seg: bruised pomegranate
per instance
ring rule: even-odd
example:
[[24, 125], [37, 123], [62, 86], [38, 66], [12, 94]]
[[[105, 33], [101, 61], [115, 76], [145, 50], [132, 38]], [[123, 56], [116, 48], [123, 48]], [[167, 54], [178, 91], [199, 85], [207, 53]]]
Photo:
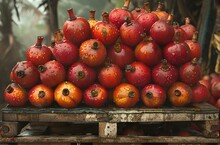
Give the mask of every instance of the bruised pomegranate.
[[179, 39], [179, 33], [178, 31], [175, 35], [176, 38], [174, 42], [171, 42], [164, 47], [163, 51], [163, 55], [166, 60], [173, 65], [178, 66], [179, 66], [189, 61], [191, 57], [190, 50], [190, 49], [186, 43], [184, 42], [180, 42]]
[[156, 14], [160, 21], [161, 20], [166, 21], [169, 15], [168, 13], [162, 10], [164, 6], [164, 3], [159, 2], [158, 5], [157, 9], [155, 10], [157, 11], [152, 11], [152, 13]]
[[54, 99], [58, 104], [60, 106], [66, 108], [74, 108], [78, 106], [80, 104], [82, 100], [82, 96], [83, 94], [81, 90], [77, 87], [71, 83], [67, 81], [61, 83], [55, 88], [54, 93]]
[[92, 66], [92, 67], [100, 65], [103, 63], [104, 63], [105, 59], [107, 55], [107, 51], [105, 47], [102, 43], [101, 41], [94, 39], [91, 39], [84, 41], [81, 45], [79, 49], [79, 53], [80, 59], [81, 59], [83, 63], [87, 64], [88, 66]]
[[69, 66], [70, 65], [76, 61], [77, 61], [79, 53], [78, 50], [77, 46], [76, 46], [69, 41], [68, 40], [64, 41], [63, 40], [62, 35], [60, 31], [55, 32], [56, 42], [53, 49], [53, 54], [56, 60], [65, 66]]
[[138, 44], [135, 49], [135, 56], [137, 60], [144, 63], [149, 66], [154, 66], [158, 64], [159, 63], [160, 63], [162, 56], [162, 51], [160, 47], [152, 40], [144, 40]]
[[179, 72], [179, 73], [181, 81], [189, 85], [193, 85], [195, 84], [201, 79], [202, 73], [201, 67], [197, 64], [197, 60], [195, 59], [194, 59], [190, 62], [188, 62], [181, 66], [180, 65]]
[[195, 25], [194, 27], [191, 23], [190, 25], [190, 21], [191, 21], [189, 17], [185, 18], [185, 24], [180, 27], [181, 28], [185, 31], [186, 35], [186, 39], [189, 40], [191, 40], [193, 36], [193, 34], [196, 30]]
[[30, 88], [37, 84], [40, 80], [40, 76], [36, 66], [30, 61], [20, 61], [22, 62], [17, 62], [17, 64], [13, 67], [12, 71], [11, 76], [14, 82], [19, 84], [20, 85], [25, 88]]
[[76, 17], [73, 11], [73, 9], [69, 9], [68, 12], [69, 16], [69, 20], [66, 20], [63, 26], [63, 33], [66, 39], [68, 40], [74, 44], [78, 46], [84, 41], [88, 39], [90, 35], [90, 25], [86, 19], [81, 17]]
[[211, 93], [213, 96], [214, 97], [217, 99], [219, 99], [220, 97], [220, 80], [219, 82], [213, 83], [211, 86]]
[[97, 20], [95, 18], [95, 12], [97, 11], [93, 10], [91, 10], [89, 11], [90, 17], [88, 21], [90, 25], [90, 29], [91, 28], [96, 24]]
[[[179, 40], [180, 42], [184, 42], [186, 39], [186, 35], [185, 31], [181, 28], [180, 27], [178, 23], [177, 22], [173, 22], [173, 28], [174, 26], [175, 35], [178, 31], [179, 35]], [[175, 37], [174, 35], [173, 41], [175, 41]]]
[[113, 101], [117, 107], [124, 108], [130, 108], [136, 105], [138, 102], [140, 98], [140, 95], [138, 89], [134, 86], [130, 84], [126, 83], [122, 83], [116, 87], [113, 92]]
[[150, 30], [150, 35], [153, 39], [154, 40], [160, 45], [165, 45], [172, 41], [174, 34], [174, 28], [170, 25], [172, 24], [170, 24], [173, 19], [173, 15], [169, 15], [169, 17], [167, 21], [167, 22], [163, 20], [159, 20], [154, 23], [151, 27]]
[[92, 68], [91, 68], [83, 63], [81, 62], [75, 62], [75, 63], [71, 65], [68, 71], [68, 76], [67, 74], [68, 81], [72, 83], [78, 87], [81, 88], [86, 88], [93, 84], [95, 82], [96, 76], [96, 71]]
[[26, 54], [26, 58], [27, 60], [32, 62], [34, 65], [39, 66], [37, 65], [42, 65], [51, 60], [52, 60], [52, 53], [50, 49], [45, 45], [42, 45], [43, 37], [44, 36], [38, 36], [37, 39], [37, 41], [35, 45], [33, 45], [27, 49]]
[[150, 83], [151, 79], [151, 72], [150, 68], [143, 63], [141, 62], [134, 62], [126, 66], [125, 71], [125, 75], [128, 82], [133, 85], [137, 87], [141, 88]]
[[111, 88], [115, 87], [120, 84], [123, 78], [123, 74], [119, 66], [118, 66], [114, 64], [107, 63], [105, 67], [102, 67], [100, 71], [99, 70], [98, 79], [100, 83], [101, 84], [105, 87], [107, 88]]
[[120, 28], [120, 35], [123, 42], [127, 45], [131, 47], [133, 47], [137, 45], [146, 35], [143, 28], [137, 21], [132, 20], [131, 21], [129, 17], [125, 17], [125, 21], [121, 27]]
[[54, 97], [54, 93], [52, 89], [43, 84], [39, 84], [37, 85], [32, 88], [31, 89], [28, 93], [28, 98], [30, 103], [34, 106], [40, 108], [48, 107], [53, 103]]
[[96, 39], [100, 41], [105, 45], [110, 46], [114, 44], [118, 38], [119, 36], [119, 32], [118, 28], [114, 25], [110, 23], [109, 22], [109, 14], [106, 12], [105, 11], [102, 15], [102, 21], [97, 22], [92, 28], [92, 38]]
[[48, 62], [43, 65], [39, 65], [38, 67], [39, 73], [40, 71], [40, 76], [41, 82], [47, 86], [52, 88], [56, 86], [65, 80], [66, 76], [66, 73], [64, 68], [62, 64], [57, 61], [53, 60]]
[[124, 69], [126, 65], [127, 65], [133, 62], [135, 58], [134, 52], [133, 49], [121, 43], [116, 43], [115, 45], [108, 49], [108, 56], [111, 62], [118, 65], [121, 69]]
[[186, 40], [185, 43], [187, 43], [188, 47], [189, 46], [191, 54], [191, 60], [195, 58], [198, 59], [201, 57], [202, 50], [200, 45], [197, 41], [198, 37], [198, 31], [194, 32], [194, 33], [192, 37], [192, 40]]
[[124, 6], [121, 8], [116, 8], [112, 10], [109, 14], [109, 21], [113, 24], [119, 29], [121, 26], [125, 21], [125, 19], [123, 18], [128, 17], [129, 17], [132, 21], [133, 17], [132, 13], [128, 10], [130, 2], [130, 0], [125, 0]]
[[163, 59], [160, 64], [159, 64], [152, 69], [152, 76], [153, 82], [161, 86], [166, 88], [170, 87], [173, 83], [177, 81], [178, 77], [178, 69], [174, 66], [168, 63], [167, 60]]
[[6, 102], [7, 103], [12, 106], [17, 107], [19, 107], [24, 106], [28, 99], [26, 90], [19, 85], [15, 83], [12, 83], [8, 85], [4, 91], [4, 98]]
[[160, 86], [155, 84], [150, 84], [146, 86], [142, 89], [141, 93], [141, 97], [142, 101], [144, 104], [146, 106], [150, 108], [157, 108], [161, 107], [165, 104], [166, 98], [166, 93], [164, 89]]
[[141, 14], [137, 17], [136, 21], [144, 28], [144, 32], [147, 34], [151, 33], [150, 32], [150, 29], [153, 24], [157, 21], [159, 20], [159, 19], [156, 14], [147, 12]]
[[190, 100], [194, 103], [199, 103], [208, 101], [210, 97], [210, 93], [208, 89], [203, 85], [199, 83], [196, 84], [196, 85], [192, 87], [192, 100]]
[[108, 93], [106, 89], [102, 86], [99, 84], [94, 84], [88, 88], [84, 91], [83, 100], [86, 105], [93, 108], [99, 108], [101, 107], [107, 102], [108, 98]]
[[182, 107], [188, 105], [190, 102], [191, 104], [192, 94], [192, 89], [186, 84], [182, 82], [176, 82], [169, 88], [168, 93], [168, 97], [171, 104], [176, 107]]

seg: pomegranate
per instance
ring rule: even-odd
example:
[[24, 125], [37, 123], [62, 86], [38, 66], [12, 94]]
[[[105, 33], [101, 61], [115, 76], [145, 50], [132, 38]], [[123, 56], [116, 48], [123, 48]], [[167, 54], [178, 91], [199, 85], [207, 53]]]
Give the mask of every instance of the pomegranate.
[[134, 20], [136, 20], [139, 15], [145, 12], [145, 9], [143, 9], [138, 7], [133, 10], [131, 12]]
[[159, 64], [152, 69], [152, 76], [153, 82], [161, 86], [166, 88], [170, 87], [173, 83], [177, 81], [178, 77], [178, 69], [174, 66], [168, 63], [167, 60], [163, 59], [160, 64]]
[[[174, 26], [175, 35], [178, 31], [179, 35], [179, 40], [180, 42], [184, 42], [186, 39], [186, 35], [185, 31], [181, 28], [180, 27], [178, 23], [177, 22], [173, 22], [173, 28]], [[175, 41], [175, 37], [174, 35], [173, 41]]]
[[216, 73], [212, 73], [210, 74], [211, 80], [211, 84], [218, 83], [216, 82], [220, 82], [220, 75], [219, 75]]
[[184, 42], [180, 42], [179, 39], [179, 32], [178, 32], [175, 34], [176, 38], [174, 42], [171, 42], [164, 47], [163, 51], [163, 55], [166, 60], [173, 65], [178, 66], [182, 65], [190, 60], [191, 55], [190, 53], [190, 49], [186, 43]]
[[200, 82], [199, 83], [203, 85], [209, 90], [211, 89], [211, 85], [210, 81], [202, 79], [198, 81]]
[[219, 98], [216, 102], [215, 106], [220, 110], [220, 100]]
[[211, 93], [213, 96], [214, 97], [217, 99], [219, 99], [220, 97], [220, 80], [219, 82], [213, 83], [211, 86]]
[[161, 20], [166, 21], [169, 15], [167, 12], [161, 10], [164, 8], [164, 3], [159, 2], [158, 5], [157, 9], [155, 10], [157, 11], [152, 11], [152, 13], [156, 14], [160, 21]]
[[17, 64], [13, 67], [12, 71], [11, 76], [14, 82], [19, 84], [20, 85], [25, 88], [30, 88], [37, 84], [40, 80], [40, 76], [36, 66], [30, 61], [20, 61], [22, 62], [17, 62]]
[[153, 24], [157, 21], [159, 20], [159, 19], [156, 14], [147, 12], [141, 14], [137, 17], [136, 21], [144, 28], [144, 32], [147, 34], [151, 33], [150, 32], [150, 29]]
[[45, 45], [42, 45], [43, 37], [44, 36], [39, 36], [38, 35], [36, 44], [29, 47], [26, 52], [26, 58], [27, 60], [32, 62], [34, 65], [39, 66], [37, 65], [42, 65], [51, 60], [52, 60], [52, 53], [50, 49]]
[[129, 17], [132, 21], [133, 17], [132, 13], [128, 10], [130, 2], [130, 0], [125, 0], [124, 6], [121, 8], [116, 8], [112, 10], [109, 14], [109, 21], [113, 24], [119, 29], [121, 26], [125, 21], [125, 19], [123, 18], [128, 17]]
[[172, 24], [170, 24], [173, 19], [173, 15], [169, 15], [169, 17], [167, 21], [167, 22], [163, 20], [159, 20], [154, 23], [151, 27], [150, 30], [150, 35], [153, 39], [154, 40], [160, 45], [165, 45], [172, 41], [174, 34], [174, 28], [170, 25]]
[[138, 102], [140, 98], [140, 95], [138, 89], [134, 86], [130, 84], [126, 83], [122, 83], [116, 87], [113, 92], [113, 101], [117, 107], [124, 108], [130, 108], [136, 105]]
[[58, 104], [60, 106], [66, 108], [74, 108], [76, 107], [81, 103], [83, 94], [81, 90], [77, 87], [71, 83], [67, 81], [65, 81], [61, 83], [55, 88], [54, 93], [54, 99]]
[[97, 20], [95, 18], [95, 12], [97, 11], [93, 10], [91, 10], [89, 11], [90, 17], [88, 21], [90, 25], [90, 29], [91, 28], [96, 24]]
[[103, 63], [104, 63], [105, 59], [107, 55], [107, 52], [105, 46], [98, 40], [94, 39], [90, 39], [85, 41], [81, 44], [81, 45], [79, 49], [79, 53], [80, 59], [81, 59], [83, 63], [87, 64], [88, 66], [92, 66], [92, 67], [100, 65]]
[[150, 83], [151, 81], [151, 71], [149, 67], [144, 64], [140, 62], [134, 62], [126, 66], [125, 71], [125, 75], [128, 82], [133, 85], [137, 87], [141, 88]]
[[96, 78], [96, 71], [92, 68], [91, 68], [83, 63], [81, 62], [75, 62], [75, 63], [71, 65], [68, 71], [68, 81], [72, 83], [78, 87], [81, 88], [86, 88], [93, 84], [95, 82]]
[[39, 73], [40, 71], [40, 76], [41, 82], [47, 86], [52, 88], [56, 86], [65, 80], [66, 76], [66, 73], [64, 68], [62, 64], [57, 61], [53, 60], [48, 62], [43, 65], [39, 65], [38, 67]]
[[88, 88], [84, 91], [83, 100], [86, 105], [93, 108], [99, 108], [101, 107], [107, 102], [108, 98], [108, 93], [106, 89], [102, 86], [99, 84], [94, 84]]
[[192, 89], [186, 84], [182, 82], [176, 82], [169, 88], [168, 93], [168, 97], [171, 104], [176, 107], [182, 107], [188, 105], [190, 102], [191, 104], [192, 94]]
[[185, 83], [189, 85], [193, 85], [195, 84], [201, 79], [202, 73], [201, 67], [197, 64], [197, 60], [195, 59], [194, 59], [190, 62], [188, 62], [181, 66], [180, 66], [179, 70], [180, 80]]
[[141, 42], [136, 46], [135, 51], [135, 56], [137, 60], [144, 63], [149, 66], [154, 66], [158, 64], [159, 63], [160, 63], [162, 56], [162, 51], [160, 47], [152, 40], [145, 40]]
[[199, 59], [201, 56], [202, 50], [200, 45], [197, 41], [198, 37], [197, 39], [198, 35], [198, 31], [194, 32], [192, 39], [193, 40], [187, 40], [185, 41], [189, 47], [190, 48], [191, 56], [191, 60], [194, 58]]
[[191, 19], [188, 17], [186, 17], [185, 20], [185, 24], [180, 27], [181, 28], [185, 31], [186, 35], [186, 39], [189, 40], [191, 40], [193, 36], [193, 34], [196, 30], [195, 26], [194, 26], [191, 24], [190, 23]]
[[7, 103], [12, 106], [16, 107], [20, 107], [25, 105], [28, 99], [26, 90], [18, 84], [14, 83], [12, 83], [8, 85], [4, 91], [4, 98], [6, 102]]
[[105, 45], [110, 46], [114, 44], [115, 43], [119, 36], [119, 32], [118, 28], [114, 25], [110, 23], [109, 22], [109, 14], [106, 12], [105, 11], [102, 15], [102, 21], [97, 22], [93, 27], [92, 30], [92, 38], [96, 39], [100, 41]]
[[48, 107], [52, 105], [54, 98], [54, 94], [52, 93], [54, 93], [52, 89], [48, 87], [43, 84], [39, 84], [37, 85], [32, 88], [31, 89], [28, 93], [28, 98], [30, 103], [34, 106], [40, 108]]
[[203, 76], [202, 75], [202, 80], [212, 81], [211, 80], [211, 76], [207, 74]]
[[216, 102], [217, 101], [215, 97], [210, 94], [210, 99], [209, 97], [208, 103], [214, 106], [215, 106]]
[[196, 84], [196, 85], [192, 87], [192, 100], [190, 100], [194, 103], [199, 103], [208, 101], [210, 97], [210, 93], [208, 89], [203, 85], [199, 83]]
[[144, 104], [146, 106], [150, 108], [158, 108], [162, 107], [165, 103], [166, 99], [166, 93], [164, 89], [158, 85], [154, 84], [150, 84], [146, 86], [142, 89], [141, 93], [141, 97], [142, 101]]
[[62, 39], [62, 35], [60, 31], [55, 32], [56, 42], [53, 49], [53, 54], [56, 60], [65, 66], [69, 66], [70, 65], [76, 61], [77, 61], [79, 53], [78, 50], [77, 46], [76, 46], [69, 41], [68, 40], [64, 41]]
[[125, 45], [120, 43], [116, 43], [115, 45], [108, 49], [108, 57], [109, 57], [111, 62], [118, 65], [121, 69], [124, 69], [126, 65], [127, 65], [133, 62], [135, 58], [134, 52], [133, 49]]
[[63, 26], [63, 33], [66, 39], [73, 43], [74, 44], [78, 46], [84, 41], [88, 39], [90, 35], [90, 25], [88, 21], [84, 18], [80, 17], [76, 17], [73, 11], [73, 9], [69, 9], [67, 10], [69, 15], [69, 20], [66, 20]]
[[100, 70], [98, 75], [98, 79], [100, 83], [101, 84], [105, 87], [107, 88], [111, 88], [115, 87], [121, 83], [123, 76], [123, 74], [119, 66], [116, 66], [118, 65], [108, 63], [107, 65], [106, 63], [106, 66], [101, 68], [101, 70]]

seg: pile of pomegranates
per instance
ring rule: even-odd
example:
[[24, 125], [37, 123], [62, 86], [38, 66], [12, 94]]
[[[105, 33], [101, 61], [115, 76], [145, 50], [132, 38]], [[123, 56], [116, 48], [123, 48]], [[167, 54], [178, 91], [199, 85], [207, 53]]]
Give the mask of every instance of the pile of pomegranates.
[[178, 107], [182, 107], [194, 103], [209, 102], [220, 109], [220, 76], [216, 74], [202, 77], [202, 71], [198, 61], [201, 56], [201, 47], [197, 41], [198, 33], [195, 27], [190, 23], [190, 19], [186, 17], [186, 23], [181, 26], [175, 22], [173, 15], [169, 14], [162, 10], [163, 5], [160, 3], [158, 7], [155, 11], [150, 12], [149, 8], [141, 9], [131, 12], [129, 9], [130, 0], [126, 0], [123, 7], [114, 9], [110, 12], [103, 12], [102, 16], [102, 20], [95, 20], [95, 11], [90, 11], [90, 20], [75, 15], [73, 9], [68, 10], [69, 19], [63, 24], [63, 29], [55, 32], [55, 42], [50, 46], [43, 45], [43, 36], [38, 36], [35, 44], [29, 47], [26, 52], [26, 60], [17, 63], [11, 71], [10, 76], [12, 83], [7, 86], [4, 92], [5, 101], [12, 106], [24, 106], [27, 102], [38, 108], [49, 107], [55, 104], [65, 108], [73, 108], [82, 105], [90, 107], [99, 108], [112, 103], [117, 107], [126, 108], [136, 107], [141, 104], [149, 108], [159, 108], [168, 105]]

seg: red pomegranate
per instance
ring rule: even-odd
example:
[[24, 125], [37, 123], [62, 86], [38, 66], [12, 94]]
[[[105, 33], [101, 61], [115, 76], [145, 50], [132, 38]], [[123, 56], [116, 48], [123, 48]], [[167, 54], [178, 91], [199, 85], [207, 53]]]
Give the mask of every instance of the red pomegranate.
[[161, 86], [166, 88], [170, 87], [173, 83], [177, 81], [178, 77], [178, 69], [174, 66], [168, 63], [167, 60], [163, 59], [160, 64], [159, 64], [152, 69], [152, 76], [153, 82]]
[[146, 86], [142, 89], [141, 93], [141, 97], [142, 101], [144, 104], [146, 106], [150, 108], [158, 108], [162, 107], [165, 103], [166, 99], [166, 93], [164, 89], [160, 86], [155, 84], [150, 84]]
[[12, 106], [16, 107], [20, 107], [25, 105], [28, 99], [27, 93], [25, 89], [19, 85], [15, 83], [12, 83], [8, 85], [4, 91], [4, 98], [6, 102], [7, 103]]
[[99, 108], [101, 107], [107, 102], [108, 98], [108, 93], [106, 89], [102, 86], [99, 84], [94, 84], [88, 88], [84, 91], [83, 100], [86, 105], [93, 108]]
[[199, 80], [199, 83], [203, 85], [209, 90], [211, 89], [211, 85], [210, 81], [204, 79], [200, 79], [202, 80]]
[[101, 41], [94, 39], [91, 39], [84, 41], [81, 45], [79, 49], [79, 56], [83, 63], [87, 64], [89, 66], [93, 66], [91, 67], [98, 66], [104, 63], [105, 60], [107, 55], [107, 51], [105, 46], [103, 45]]
[[178, 32], [174, 35], [176, 35], [176, 38], [174, 42], [171, 42], [164, 47], [163, 51], [163, 55], [166, 60], [173, 65], [178, 66], [182, 65], [190, 60], [191, 55], [190, 53], [190, 49], [186, 43], [184, 42], [180, 42], [179, 39], [179, 32]]
[[180, 66], [179, 70], [180, 80], [185, 83], [189, 85], [193, 85], [197, 83], [201, 78], [202, 74], [202, 72], [201, 68], [197, 62], [197, 61], [198, 60], [194, 59], [190, 62], [188, 62], [181, 66]]
[[43, 65], [39, 65], [38, 67], [39, 73], [40, 71], [40, 76], [41, 82], [47, 86], [52, 88], [57, 86], [59, 84], [64, 81], [66, 77], [66, 73], [63, 65], [57, 61], [53, 60], [48, 62]]
[[67, 10], [69, 15], [69, 20], [66, 20], [63, 26], [63, 33], [66, 39], [73, 43], [74, 44], [78, 46], [84, 41], [88, 39], [90, 35], [90, 25], [86, 19], [81, 17], [76, 17], [73, 11], [73, 9], [69, 9]]
[[157, 21], [159, 20], [159, 19], [156, 14], [147, 12], [145, 12], [141, 14], [137, 17], [136, 21], [144, 28], [144, 32], [147, 34], [151, 33], [150, 32], [150, 29], [153, 24]]
[[127, 65], [133, 62], [135, 58], [134, 52], [133, 49], [121, 43], [116, 43], [115, 45], [108, 49], [108, 56], [111, 62], [118, 65], [121, 69], [124, 69], [126, 65]]
[[143, 28], [137, 21], [132, 20], [131, 21], [129, 17], [125, 17], [125, 21], [121, 27], [120, 28], [120, 35], [123, 42], [127, 45], [131, 47], [133, 47], [137, 45], [146, 35], [146, 33], [144, 33], [144, 29]]
[[75, 63], [71, 65], [68, 71], [68, 72], [67, 76], [68, 80], [69, 81], [75, 85], [80, 88], [86, 88], [93, 84], [95, 82], [96, 76], [96, 71], [92, 68], [91, 68], [83, 63], [81, 62], [75, 62]]
[[192, 100], [190, 100], [194, 103], [199, 103], [208, 101], [210, 97], [210, 93], [208, 89], [203, 85], [199, 83], [196, 84], [196, 85], [192, 87]]
[[125, 21], [125, 19], [123, 18], [128, 17], [129, 17], [132, 21], [133, 17], [132, 13], [128, 10], [130, 2], [130, 0], [125, 0], [124, 6], [121, 8], [116, 8], [112, 10], [109, 14], [109, 21], [113, 24], [119, 29], [121, 26]]
[[198, 35], [198, 31], [197, 31], [195, 32], [194, 33], [192, 39], [193, 40], [186, 40], [185, 43], [187, 43], [188, 47], [189, 46], [191, 54], [191, 60], [194, 58], [199, 59], [201, 56], [202, 50], [200, 45], [197, 41], [198, 37], [197, 39]]
[[36, 66], [30, 61], [20, 61], [22, 62], [17, 62], [17, 63], [13, 68], [11, 72], [11, 76], [14, 82], [19, 84], [20, 85], [25, 88], [30, 88], [37, 84], [40, 80], [40, 76]]
[[137, 60], [144, 63], [149, 66], [154, 66], [160, 63], [162, 56], [162, 51], [160, 47], [152, 40], [144, 40], [138, 44], [135, 49], [135, 56]]
[[151, 72], [150, 68], [143, 63], [141, 62], [134, 62], [126, 66], [125, 71], [125, 75], [128, 82], [133, 85], [139, 88], [141, 88], [150, 83], [151, 79]]
[[62, 35], [60, 31], [55, 32], [56, 42], [53, 49], [53, 54], [56, 60], [65, 66], [69, 66], [70, 65], [76, 61], [77, 61], [79, 53], [78, 50], [77, 46], [76, 46], [69, 41], [68, 40], [64, 41], [63, 40]]
[[172, 24], [170, 24], [173, 19], [173, 15], [169, 15], [169, 17], [167, 21], [167, 22], [163, 20], [159, 20], [154, 23], [151, 27], [150, 30], [150, 35], [153, 39], [154, 40], [160, 45], [165, 45], [172, 41], [174, 34], [174, 28], [170, 25]]
[[181, 28], [186, 32], [186, 38], [187, 40], [191, 40], [193, 36], [193, 34], [196, 30], [195, 26], [194, 26], [191, 24], [190, 23], [191, 19], [188, 17], [186, 18], [185, 19], [185, 24], [180, 27]]
[[[178, 23], [177, 22], [173, 22], [173, 28], [174, 26], [175, 35], [178, 31], [179, 35], [179, 40], [180, 42], [184, 42], [186, 39], [186, 35], [185, 31], [181, 28], [180, 27]], [[174, 35], [173, 41], [175, 41], [175, 37]]]
[[213, 84], [219, 82], [220, 82], [220, 75], [216, 73], [212, 73], [210, 74], [211, 80], [210, 79], [211, 84]]
[[215, 106], [216, 102], [217, 101], [215, 97], [210, 94], [210, 99], [209, 97], [208, 103], [214, 106]]
[[92, 28], [92, 38], [97, 39], [103, 43], [105, 45], [110, 46], [114, 44], [115, 43], [119, 36], [119, 32], [118, 28], [114, 25], [110, 23], [109, 22], [109, 14], [106, 12], [105, 11], [102, 15], [102, 21], [97, 22]]
[[43, 84], [39, 84], [37, 85], [32, 88], [31, 89], [28, 93], [28, 98], [30, 103], [34, 106], [40, 108], [49, 107], [53, 103], [54, 97], [54, 93], [52, 89]]
[[152, 13], [156, 14], [160, 20], [166, 21], [169, 15], [168, 13], [162, 10], [164, 6], [164, 3], [159, 2], [158, 5], [157, 9], [155, 10], [157, 11], [152, 11]]
[[38, 35], [36, 44], [29, 47], [26, 52], [26, 58], [27, 60], [32, 62], [34, 65], [39, 66], [37, 65], [42, 65], [51, 60], [52, 60], [52, 53], [50, 49], [45, 45], [42, 45], [43, 37], [44, 36], [39, 36]]
[[133, 10], [131, 12], [134, 19], [135, 21], [139, 15], [145, 12], [145, 9], [137, 7], [138, 8], [136, 8]]
[[98, 79], [101, 85], [102, 85], [107, 88], [111, 88], [115, 87], [120, 84], [123, 78], [123, 74], [119, 66], [116, 66], [118, 65], [108, 63], [107, 65], [106, 63], [106, 66], [101, 68], [98, 75]]
[[211, 93], [213, 96], [214, 97], [217, 99], [219, 99], [220, 97], [220, 80], [219, 82], [213, 83], [211, 87]]

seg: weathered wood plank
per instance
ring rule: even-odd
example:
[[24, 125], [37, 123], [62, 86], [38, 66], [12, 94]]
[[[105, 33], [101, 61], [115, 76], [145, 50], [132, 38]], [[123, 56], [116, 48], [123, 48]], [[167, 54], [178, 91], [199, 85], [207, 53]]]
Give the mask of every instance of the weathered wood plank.
[[35, 142], [42, 143], [185, 143], [220, 143], [220, 138], [214, 138], [196, 137], [187, 137], [167, 136], [162, 136], [158, 137], [152, 136], [129, 136], [125, 137], [107, 138], [101, 138], [97, 136], [93, 136], [89, 135], [90, 136], [40, 136], [22, 137], [4, 138], [0, 138], [0, 143], [37, 143]]
[[219, 120], [211, 120], [213, 121], [208, 121], [202, 122], [203, 134], [205, 137], [219, 137], [219, 129], [218, 131], [219, 127]]
[[99, 125], [99, 137], [106, 138], [116, 138], [117, 136], [117, 123], [102, 122], [100, 122]]
[[12, 122], [0, 122], [0, 132], [2, 137], [10, 137], [17, 136], [17, 135], [25, 124], [26, 123]]

